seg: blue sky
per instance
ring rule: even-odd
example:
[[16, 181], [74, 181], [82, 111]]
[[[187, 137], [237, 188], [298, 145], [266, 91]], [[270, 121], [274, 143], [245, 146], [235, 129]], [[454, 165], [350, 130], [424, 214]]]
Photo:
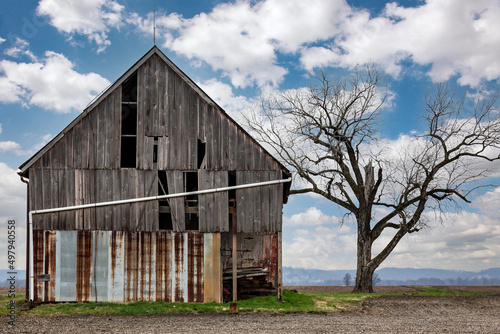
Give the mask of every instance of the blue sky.
[[[381, 135], [396, 145], [420, 130], [419, 118], [424, 91], [431, 83], [446, 81], [461, 90], [497, 90], [500, 73], [500, 4], [497, 0], [470, 1], [412, 0], [395, 2], [350, 0], [175, 1], [75, 0], [57, 0], [25, 1], [5, 0], [0, 3], [0, 204], [0, 241], [6, 236], [6, 221], [14, 218], [18, 225], [18, 268], [24, 268], [25, 226], [25, 186], [16, 174], [17, 167], [58, 133], [82, 111], [92, 98], [122, 74], [153, 46], [153, 11], [156, 7], [156, 43], [172, 61], [194, 80], [235, 119], [253, 99], [268, 90], [284, 90], [310, 86], [310, 75], [320, 67], [336, 75], [348, 73], [356, 65], [376, 63], [385, 71], [390, 86], [392, 104], [385, 112]], [[464, 204], [461, 210], [446, 215], [443, 224], [438, 224], [404, 240], [382, 266], [477, 270], [500, 266], [500, 188], [492, 187], [476, 195], [470, 205]], [[284, 265], [308, 268], [355, 269], [355, 226], [348, 223], [339, 226], [340, 210], [325, 200], [311, 194], [291, 197], [284, 209], [283, 249]], [[7, 267], [3, 241], [0, 246], [0, 268]]]

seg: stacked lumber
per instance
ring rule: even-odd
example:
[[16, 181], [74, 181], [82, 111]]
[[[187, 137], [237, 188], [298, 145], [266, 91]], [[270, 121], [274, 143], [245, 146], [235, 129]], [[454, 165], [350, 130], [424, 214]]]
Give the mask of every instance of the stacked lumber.
[[[250, 267], [246, 268], [237, 268], [237, 278], [238, 300], [243, 300], [258, 296], [266, 296], [276, 292], [276, 289], [274, 288], [272, 283], [266, 280], [267, 268], [255, 267]], [[225, 291], [232, 291], [232, 268], [229, 268], [223, 271], [223, 282]]]

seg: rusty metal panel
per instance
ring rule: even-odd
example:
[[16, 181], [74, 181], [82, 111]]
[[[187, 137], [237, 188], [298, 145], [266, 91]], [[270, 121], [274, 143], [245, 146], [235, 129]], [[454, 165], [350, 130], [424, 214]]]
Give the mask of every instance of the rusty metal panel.
[[222, 302], [222, 296], [221, 257], [220, 247], [221, 243], [220, 233], [214, 233], [212, 234], [204, 234], [203, 249], [203, 257], [204, 266], [203, 270], [204, 302]]
[[81, 230], [77, 231], [34, 231], [35, 300], [48, 302], [59, 301], [154, 301], [159, 300], [166, 301], [191, 302], [220, 301], [221, 290], [220, 234], [205, 234], [197, 232], [183, 233], [175, 233], [167, 231], [152, 232], [136, 231], [132, 232], [118, 231], [102, 231]]

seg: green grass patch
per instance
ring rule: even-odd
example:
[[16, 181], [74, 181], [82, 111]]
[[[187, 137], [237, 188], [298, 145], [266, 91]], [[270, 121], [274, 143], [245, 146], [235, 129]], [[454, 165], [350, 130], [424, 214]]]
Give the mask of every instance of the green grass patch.
[[[23, 295], [19, 295], [16, 299], [16, 312], [18, 316], [40, 316], [103, 315], [141, 315], [179, 313], [229, 313], [230, 307], [229, 303], [183, 303], [149, 302], [113, 303], [106, 302], [70, 303], [51, 303], [41, 304], [29, 311]], [[240, 313], [328, 313], [349, 312], [358, 308], [361, 301], [367, 298], [376, 298], [382, 296], [403, 296], [395, 294], [374, 293], [370, 294], [356, 293], [300, 293], [284, 290], [283, 295], [283, 302], [278, 301], [276, 295], [264, 297], [258, 297], [238, 302], [238, 309]], [[436, 297], [447, 296], [483, 296], [489, 294], [456, 291], [451, 287], [440, 287], [412, 286], [416, 291], [410, 295], [415, 296], [432, 296]], [[8, 315], [10, 311], [9, 306], [11, 299], [4, 295], [0, 295], [0, 315]]]
[[24, 308], [26, 304], [25, 299], [25, 295], [23, 294], [16, 294], [14, 298], [8, 297], [8, 295], [0, 295], [0, 316], [5, 316], [10, 315], [11, 309], [11, 301], [14, 300], [15, 306], [14, 311], [15, 309], [16, 314], [18, 314], [20, 310]]
[[474, 296], [486, 296], [492, 294], [485, 293], [469, 292], [454, 290], [452, 286], [446, 287], [421, 286], [410, 286], [418, 291], [411, 294], [413, 296], [421, 296], [440, 297], [444, 297], [463, 296], [467, 297]]

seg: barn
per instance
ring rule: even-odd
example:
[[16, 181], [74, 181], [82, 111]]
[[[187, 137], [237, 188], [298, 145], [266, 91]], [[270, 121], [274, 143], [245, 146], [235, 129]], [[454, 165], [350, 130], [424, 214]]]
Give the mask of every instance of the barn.
[[27, 298], [35, 302], [84, 301], [138, 301], [221, 302], [231, 294], [233, 298], [280, 291], [281, 284], [281, 245], [282, 209], [290, 190], [290, 172], [272, 156], [155, 46], [91, 103], [80, 115], [38, 152], [20, 166], [19, 174], [28, 187], [28, 239]]

